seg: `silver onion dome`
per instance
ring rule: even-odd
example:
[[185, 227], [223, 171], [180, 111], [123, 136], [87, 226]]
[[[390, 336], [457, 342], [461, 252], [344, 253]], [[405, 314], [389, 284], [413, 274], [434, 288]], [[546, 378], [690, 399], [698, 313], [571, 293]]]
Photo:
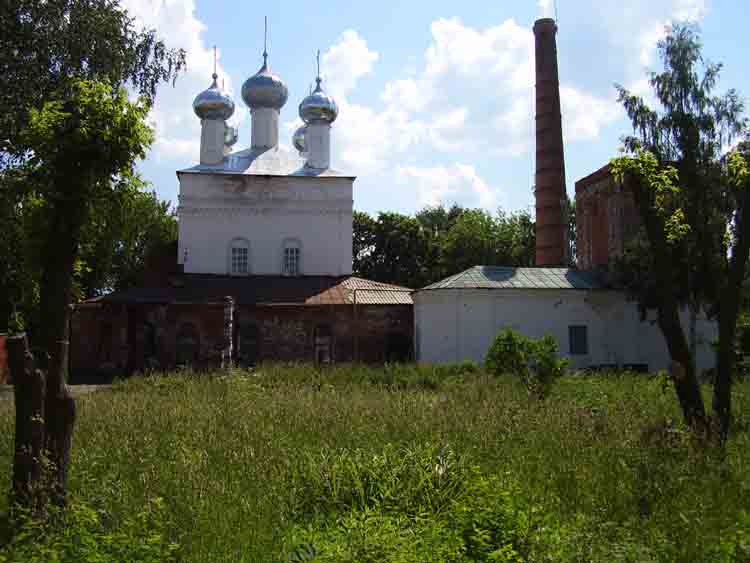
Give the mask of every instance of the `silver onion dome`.
[[301, 153], [306, 153], [306, 143], [305, 136], [307, 129], [307, 125], [301, 125], [294, 133], [292, 139], [293, 146]]
[[242, 87], [241, 94], [245, 103], [250, 109], [265, 108], [271, 108], [279, 110], [285, 105], [288, 97], [288, 90], [286, 85], [281, 78], [271, 72], [267, 62], [267, 55], [264, 51], [264, 63], [260, 70], [253, 76], [246, 80]]
[[213, 81], [210, 87], [196, 96], [193, 103], [193, 108], [195, 113], [200, 119], [223, 120], [229, 119], [234, 114], [235, 104], [231, 97], [218, 86], [217, 80], [218, 76], [215, 72], [212, 76]]
[[308, 124], [315, 122], [323, 122], [329, 124], [336, 120], [338, 113], [338, 108], [334, 99], [323, 91], [321, 87], [321, 77], [316, 78], [317, 85], [314, 91], [301, 102], [299, 108], [299, 114], [302, 120]]

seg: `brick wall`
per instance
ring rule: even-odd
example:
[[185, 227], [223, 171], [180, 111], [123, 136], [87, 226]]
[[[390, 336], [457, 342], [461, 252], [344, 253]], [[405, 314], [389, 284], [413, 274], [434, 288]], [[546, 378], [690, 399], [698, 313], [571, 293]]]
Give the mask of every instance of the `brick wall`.
[[[220, 366], [224, 332], [223, 304], [209, 304], [137, 305], [85, 305], [77, 309], [72, 320], [71, 363], [74, 379], [107, 378], [149, 368], [172, 368], [195, 347], [195, 358], [191, 363], [200, 370]], [[234, 350], [236, 359], [254, 363], [262, 360], [314, 361], [322, 349], [333, 362], [350, 362], [358, 355], [360, 361], [373, 363], [412, 358], [413, 314], [411, 305], [360, 305], [355, 315], [353, 306], [333, 305], [329, 306], [240, 306], [235, 309]]]
[[639, 226], [639, 218], [632, 195], [625, 186], [618, 184], [610, 173], [609, 166], [605, 166], [592, 174], [576, 182], [576, 232], [577, 266], [582, 269], [609, 268], [613, 259], [622, 254], [629, 239], [637, 233]]

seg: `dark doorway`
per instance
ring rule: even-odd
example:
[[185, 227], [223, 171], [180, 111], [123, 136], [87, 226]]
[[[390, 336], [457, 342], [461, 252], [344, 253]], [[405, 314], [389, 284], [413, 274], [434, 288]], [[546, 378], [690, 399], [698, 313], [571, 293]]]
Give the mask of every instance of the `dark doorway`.
[[238, 362], [241, 366], [250, 367], [256, 365], [259, 359], [259, 331], [257, 325], [250, 323], [240, 325], [238, 333], [237, 352]]
[[200, 343], [200, 339], [198, 331], [194, 324], [190, 323], [184, 323], [180, 328], [177, 334], [176, 345], [176, 362], [178, 366], [192, 366], [196, 364], [199, 358]]
[[156, 332], [155, 326], [149, 322], [145, 322], [143, 326], [143, 353], [144, 369], [156, 369], [159, 367], [158, 358], [158, 352]]
[[325, 364], [333, 362], [332, 345], [332, 335], [330, 326], [326, 325], [319, 325], [315, 327], [314, 336], [314, 356], [316, 364]]
[[387, 334], [386, 343], [386, 360], [389, 362], [405, 362], [411, 360], [411, 354], [412, 342], [410, 337], [406, 334], [393, 332]]

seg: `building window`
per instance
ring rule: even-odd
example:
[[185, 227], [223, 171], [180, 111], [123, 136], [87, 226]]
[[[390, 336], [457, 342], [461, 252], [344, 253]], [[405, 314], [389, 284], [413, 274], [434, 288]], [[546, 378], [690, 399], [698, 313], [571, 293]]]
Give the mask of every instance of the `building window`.
[[584, 355], [588, 354], [588, 349], [587, 326], [583, 325], [571, 325], [569, 328], [569, 343], [570, 347], [569, 350], [571, 355]]
[[298, 240], [288, 240], [284, 242], [282, 271], [283, 275], [296, 276], [301, 274], [301, 246]]
[[250, 252], [249, 243], [247, 240], [238, 238], [233, 240], [230, 244], [228, 262], [229, 260], [229, 273], [233, 275], [246, 275], [250, 273]]

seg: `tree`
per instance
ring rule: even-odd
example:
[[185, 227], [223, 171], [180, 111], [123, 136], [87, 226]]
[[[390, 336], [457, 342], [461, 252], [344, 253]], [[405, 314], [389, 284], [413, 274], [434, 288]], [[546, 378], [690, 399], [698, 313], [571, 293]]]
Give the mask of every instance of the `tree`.
[[39, 108], [72, 77], [107, 82], [115, 93], [122, 86], [129, 85], [151, 106], [159, 84], [174, 79], [185, 64], [185, 51], [167, 48], [152, 29], [137, 29], [134, 21], [120, 5], [119, 0], [4, 0], [0, 17], [0, 101], [0, 163], [4, 166], [15, 159], [25, 157], [24, 148], [16, 142], [28, 121], [30, 108]]
[[501, 240], [502, 231], [499, 224], [491, 214], [484, 210], [478, 209], [464, 211], [446, 234], [443, 244], [442, 257], [447, 266], [447, 270], [453, 274], [477, 265], [494, 265], [498, 263], [500, 254], [507, 251], [507, 244], [503, 244]]
[[723, 444], [728, 434], [731, 409], [731, 378], [733, 355], [728, 352], [734, 341], [741, 288], [745, 273], [750, 243], [750, 209], [746, 174], [748, 153], [742, 146], [727, 158], [724, 154], [725, 146], [747, 130], [747, 121], [742, 117], [743, 105], [735, 90], [718, 97], [713, 94], [722, 66], [704, 62], [697, 29], [689, 24], [671, 27], [658, 47], [665, 69], [660, 73], [651, 73], [650, 82], [662, 111], [653, 110], [643, 99], [618, 86], [619, 98], [633, 124], [634, 135], [624, 139], [624, 156], [613, 161], [614, 174], [631, 189], [643, 228], [643, 236], [628, 259], [619, 265], [621, 277], [644, 309], [656, 309], [658, 323], [673, 361], [672, 378], [686, 423], [696, 432], [706, 435], [712, 431], [703, 401], [687, 338], [680, 322], [680, 309], [687, 304], [694, 310], [703, 309], [718, 320], [720, 338], [713, 404], [718, 423], [717, 436]]
[[40, 308], [46, 320], [40, 325], [38, 339], [49, 354], [39, 359], [47, 374], [45, 405], [45, 448], [56, 469], [54, 494], [63, 499], [65, 494], [75, 407], [65, 385], [66, 336], [73, 285], [74, 268], [79, 254], [81, 236], [88, 222], [90, 212], [102, 200], [116, 195], [122, 179], [132, 174], [136, 160], [143, 158], [152, 138], [152, 132], [145, 122], [149, 107], [145, 101], [131, 103], [124, 88], [113, 93], [111, 85], [99, 82], [75, 79], [60, 89], [56, 98], [29, 112], [29, 120], [18, 140], [31, 156], [22, 164], [33, 188], [43, 200], [48, 224], [41, 251]]
[[428, 240], [420, 224], [412, 217], [396, 213], [388, 212], [379, 214], [376, 220], [363, 213], [355, 213], [354, 230], [354, 272], [374, 280], [413, 288], [424, 286], [427, 278], [424, 262], [428, 247]]
[[155, 193], [144, 191], [146, 184], [137, 177], [125, 179], [113, 193], [111, 198], [97, 207], [97, 216], [91, 217], [84, 229], [79, 260], [80, 268], [75, 277], [75, 289], [82, 298], [90, 298], [115, 290], [121, 290], [136, 285], [143, 278], [148, 258], [161, 247], [177, 240], [177, 219], [168, 202], [159, 200]]
[[[21, 140], [33, 109], [39, 110], [45, 102], [54, 98], [75, 78], [101, 80], [109, 85], [113, 94], [125, 85], [139, 94], [148, 106], [153, 104], [158, 84], [174, 79], [185, 65], [185, 51], [167, 48], [157, 37], [154, 30], [139, 29], [116, 0], [5, 0], [0, 11], [0, 114], [0, 217], [3, 227], [0, 231], [0, 260], [6, 267], [0, 269], [0, 332], [6, 332], [10, 318], [33, 317], [38, 316], [39, 252], [43, 234], [35, 238], [39, 231], [52, 224], [44, 213], [49, 209], [40, 191], [35, 189], [23, 165], [29, 157], [28, 148]], [[103, 206], [90, 217], [110, 219], [111, 201], [98, 201]], [[95, 229], [84, 229], [83, 248], [91, 246], [86, 237], [95, 233]]]
[[413, 217], [394, 213], [380, 213], [377, 220], [362, 212], [355, 212], [353, 224], [354, 238], [353, 242], [354, 270], [356, 274], [380, 281], [405, 285], [414, 288], [422, 287], [476, 265], [530, 266], [534, 264], [535, 248], [535, 227], [531, 216], [526, 212], [507, 214], [499, 210], [496, 217], [482, 209], [468, 209], [455, 205], [448, 209], [442, 206], [424, 208]]

